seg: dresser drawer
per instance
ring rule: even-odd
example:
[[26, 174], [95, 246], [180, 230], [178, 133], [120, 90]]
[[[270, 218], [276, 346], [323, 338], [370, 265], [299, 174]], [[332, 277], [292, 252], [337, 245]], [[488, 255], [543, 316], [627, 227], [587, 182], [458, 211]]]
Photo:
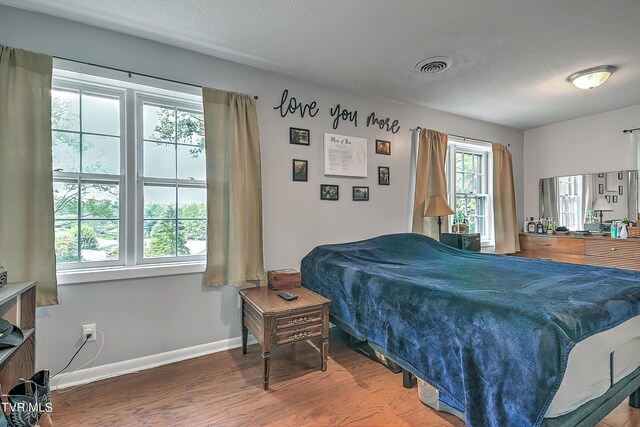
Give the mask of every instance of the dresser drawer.
[[559, 253], [548, 251], [526, 250], [522, 250], [517, 256], [535, 259], [548, 260], [552, 261], [579, 264], [585, 264], [585, 256], [581, 254], [569, 254]]
[[623, 269], [640, 271], [640, 263], [639, 261], [626, 258], [617, 258], [614, 256], [610, 256], [588, 255], [586, 258], [586, 262], [588, 265], [606, 267], [610, 267]]
[[316, 324], [314, 325], [310, 325], [304, 328], [298, 328], [281, 330], [274, 333], [274, 346], [292, 343], [297, 341], [301, 341], [311, 339], [322, 335], [323, 324]]
[[634, 270], [640, 270], [640, 242], [632, 240], [601, 239], [588, 239], [586, 246], [586, 262], [590, 265], [609, 267]]
[[313, 324], [322, 323], [323, 317], [323, 311], [320, 307], [320, 309], [313, 310], [306, 312], [298, 313], [291, 315], [280, 316], [275, 319], [275, 329], [278, 330], [294, 327], [298, 327]]
[[600, 240], [596, 239], [588, 239], [586, 246], [586, 254], [589, 255], [606, 256], [608, 257], [634, 259], [640, 262], [640, 242], [627, 240], [605, 239]]
[[536, 251], [557, 252], [565, 254], [569, 254], [584, 255], [585, 247], [585, 239], [566, 237], [549, 237], [520, 234], [520, 242], [521, 250]]

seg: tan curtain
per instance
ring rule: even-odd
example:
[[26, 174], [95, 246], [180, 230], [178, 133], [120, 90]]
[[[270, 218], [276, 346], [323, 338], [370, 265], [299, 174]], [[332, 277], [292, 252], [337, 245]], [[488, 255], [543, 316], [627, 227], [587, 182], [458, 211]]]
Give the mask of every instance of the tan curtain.
[[493, 161], [493, 196], [494, 218], [495, 240], [495, 253], [514, 253], [520, 251], [516, 210], [516, 202], [513, 175], [512, 160], [511, 154], [506, 146], [496, 143], [492, 144]]
[[245, 286], [248, 280], [264, 282], [262, 215], [261, 166], [259, 131], [255, 102], [250, 96], [203, 87], [207, 181], [208, 218], [207, 261], [204, 281], [207, 286], [230, 285]]
[[[428, 129], [422, 129], [419, 136], [418, 147], [418, 155], [416, 175], [416, 181], [413, 208], [412, 232], [424, 234], [437, 239], [438, 233], [437, 218], [425, 217], [424, 214], [427, 207], [426, 201], [432, 196], [442, 195], [447, 200], [447, 187], [445, 171], [445, 161], [448, 138], [447, 134]], [[446, 230], [446, 216], [443, 225], [443, 230]]]
[[54, 220], [52, 170], [51, 100], [52, 57], [0, 45], [0, 264], [7, 268], [9, 281], [37, 281], [37, 304], [41, 306], [57, 304], [57, 290], [54, 239]]

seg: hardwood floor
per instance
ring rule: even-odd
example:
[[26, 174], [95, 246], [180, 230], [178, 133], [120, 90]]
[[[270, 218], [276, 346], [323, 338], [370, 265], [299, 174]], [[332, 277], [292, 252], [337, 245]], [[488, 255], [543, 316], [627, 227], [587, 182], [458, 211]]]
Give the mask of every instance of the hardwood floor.
[[[249, 425], [312, 426], [345, 425], [372, 426], [465, 426], [462, 421], [450, 415], [433, 411], [419, 401], [416, 388], [403, 389], [401, 375], [392, 373], [381, 365], [350, 349], [341, 339], [341, 332], [333, 328], [332, 332], [327, 373], [320, 372], [319, 351], [315, 345], [305, 342], [274, 349], [271, 358], [271, 382], [269, 391], [262, 391], [262, 362], [258, 345], [249, 346], [248, 354], [243, 356], [240, 348], [94, 383], [71, 390], [51, 393], [54, 410], [52, 417], [55, 426], [244, 426]], [[625, 427], [640, 426], [640, 410], [631, 408], [624, 402], [597, 426]]]

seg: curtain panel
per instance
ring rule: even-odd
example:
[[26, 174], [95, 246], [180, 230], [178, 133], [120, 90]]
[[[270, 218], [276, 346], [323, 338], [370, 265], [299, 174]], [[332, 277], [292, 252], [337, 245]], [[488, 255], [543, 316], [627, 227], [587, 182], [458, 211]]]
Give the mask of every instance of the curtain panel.
[[[441, 195], [447, 200], [447, 185], [445, 171], [445, 160], [447, 148], [448, 134], [428, 129], [421, 129], [418, 140], [418, 150], [412, 220], [412, 232], [423, 234], [438, 239], [438, 233], [437, 218], [424, 216], [428, 203], [429, 197]], [[447, 217], [443, 217], [443, 229], [447, 230]]]
[[516, 211], [516, 203], [511, 153], [506, 146], [494, 143], [492, 144], [493, 164], [493, 197], [494, 219], [495, 243], [495, 253], [502, 254], [520, 252], [518, 225]]
[[51, 95], [52, 57], [0, 45], [0, 264], [7, 268], [9, 281], [37, 281], [37, 305], [42, 306], [57, 304], [57, 292], [54, 235], [54, 215], [53, 192], [51, 114]]
[[229, 285], [246, 286], [248, 281], [264, 281], [262, 210], [261, 162], [259, 132], [255, 102], [250, 96], [203, 87], [207, 183], [207, 213], [208, 217], [207, 260], [204, 282], [207, 286]]

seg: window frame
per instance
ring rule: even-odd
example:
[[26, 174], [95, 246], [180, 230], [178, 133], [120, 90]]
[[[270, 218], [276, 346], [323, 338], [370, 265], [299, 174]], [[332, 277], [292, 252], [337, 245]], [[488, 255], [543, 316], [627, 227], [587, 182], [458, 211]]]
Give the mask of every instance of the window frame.
[[[202, 271], [206, 255], [196, 255], [144, 258], [144, 221], [144, 183], [150, 180], [142, 176], [142, 152], [143, 142], [142, 109], [137, 106], [141, 99], [154, 99], [164, 105], [174, 106], [180, 110], [203, 113], [202, 96], [196, 88], [144, 78], [132, 78], [121, 73], [89, 66], [54, 60], [53, 89], [76, 91], [103, 96], [117, 96], [120, 103], [120, 175], [109, 175], [69, 172], [53, 172], [54, 180], [80, 180], [79, 175], [85, 180], [118, 181], [119, 189], [119, 260], [108, 261], [70, 262], [56, 262], [59, 283], [83, 283], [108, 280], [114, 277], [130, 278], [154, 276], [159, 271], [169, 275], [171, 271], [190, 273]], [[196, 186], [206, 189], [206, 180], [184, 182], [182, 186]], [[74, 220], [81, 226], [82, 216]]]
[[[181, 262], [206, 261], [206, 255], [181, 255], [162, 257], [151, 257], [145, 258], [144, 253], [144, 189], [146, 183], [155, 186], [163, 186], [167, 187], [175, 185], [177, 199], [180, 188], [203, 188], [206, 192], [206, 180], [147, 177], [143, 176], [144, 168], [144, 123], [143, 119], [145, 103], [156, 106], [165, 107], [171, 106], [177, 110], [187, 111], [195, 113], [203, 114], [203, 105], [181, 99], [177, 99], [142, 91], [137, 91], [135, 95], [136, 110], [135, 108], [137, 126], [136, 131], [136, 150], [137, 158], [136, 167], [137, 173], [136, 200], [138, 208], [136, 218], [137, 229], [136, 234], [136, 256], [138, 265], [159, 264]], [[179, 220], [178, 206], [176, 202], [176, 224]], [[176, 152], [176, 162], [178, 161]]]
[[[446, 177], [448, 185], [448, 203], [455, 212], [456, 204], [456, 199], [458, 195], [471, 195], [475, 196], [476, 200], [480, 197], [485, 199], [484, 225], [486, 233], [481, 235], [481, 242], [482, 246], [494, 246], [495, 242], [493, 220], [493, 166], [491, 144], [477, 141], [449, 136], [448, 139], [445, 169]], [[479, 194], [471, 193], [457, 193], [456, 182], [457, 177], [456, 162], [456, 153], [462, 153], [482, 156], [481, 160], [484, 168], [482, 179], [481, 187], [485, 191]], [[451, 232], [452, 222], [450, 219], [447, 231]]]
[[[82, 172], [81, 167], [79, 172], [66, 172], [53, 169], [53, 183], [75, 180], [78, 185], [78, 216], [75, 220], [79, 226], [78, 239], [78, 249], [79, 259], [75, 262], [56, 262], [56, 271], [62, 271], [75, 270], [89, 268], [124, 266], [126, 262], [125, 257], [125, 242], [123, 237], [126, 229], [125, 207], [124, 203], [126, 190], [125, 178], [126, 150], [126, 90], [90, 81], [83, 81], [53, 74], [52, 83], [52, 90], [69, 91], [78, 92], [80, 98], [79, 109], [79, 132], [51, 128], [53, 132], [61, 132], [77, 133], [81, 139], [84, 134], [102, 136], [105, 135], [91, 132], [83, 132], [82, 125], [82, 93], [96, 96], [117, 98], [119, 102], [120, 140], [119, 157], [120, 169], [118, 175], [89, 173]], [[118, 224], [119, 233], [118, 237], [119, 259], [107, 261], [81, 261], [81, 255], [82, 251], [80, 241], [82, 221], [80, 185], [84, 182], [93, 183], [97, 181], [112, 182], [118, 182], [119, 191], [118, 198], [119, 209]], [[80, 165], [82, 164], [82, 144], [79, 151]], [[59, 220], [54, 217], [54, 224]]]
[[[582, 201], [582, 196], [583, 176], [582, 175], [572, 176], [558, 177], [558, 187], [557, 191], [558, 197], [558, 214], [559, 218], [557, 219], [558, 223], [566, 224], [569, 229], [578, 229], [582, 226], [579, 222], [581, 217]], [[563, 179], [567, 179], [566, 184], [569, 189], [573, 189], [572, 194], [561, 194], [562, 182]], [[565, 203], [576, 209], [574, 210], [570, 208], [568, 211], [563, 211], [563, 207]], [[570, 217], [572, 221], [566, 221], [565, 216]]]

